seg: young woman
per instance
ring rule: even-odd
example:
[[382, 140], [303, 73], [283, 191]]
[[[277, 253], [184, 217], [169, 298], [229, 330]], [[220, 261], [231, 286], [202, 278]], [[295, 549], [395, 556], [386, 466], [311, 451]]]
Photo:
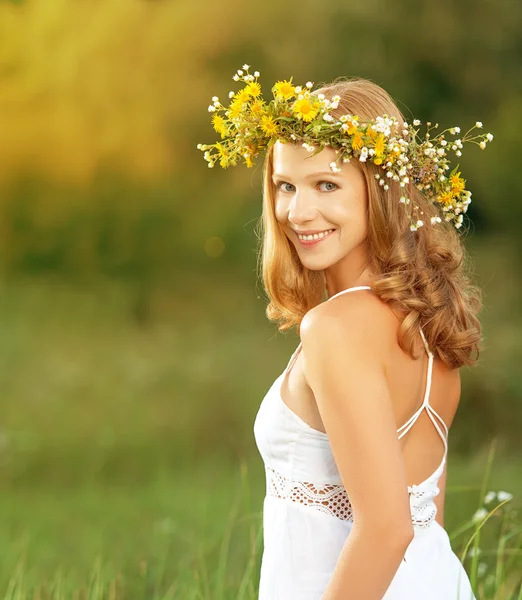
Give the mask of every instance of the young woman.
[[[391, 141], [389, 157], [374, 159], [384, 152], [377, 134], [391, 135], [379, 116], [386, 115], [405, 128], [409, 125], [387, 92], [370, 80], [339, 79], [304, 97], [330, 99], [327, 122], [349, 115], [341, 132], [352, 132], [349, 157], [333, 168], [340, 155], [335, 136], [318, 151], [293, 133], [271, 130], [278, 139], [268, 145], [264, 166], [262, 277], [269, 300], [267, 315], [282, 331], [296, 325], [301, 340], [284, 371], [275, 381], [261, 402], [254, 424], [255, 439], [266, 468], [267, 485], [263, 508], [264, 549], [261, 568], [259, 600], [475, 600], [467, 574], [451, 547], [443, 518], [449, 431], [460, 400], [460, 366], [473, 364], [478, 355], [480, 294], [464, 273], [464, 250], [457, 231], [462, 220], [462, 209], [446, 220], [450, 199], [437, 206], [428, 192], [435, 189], [426, 156], [443, 159], [441, 151], [419, 156], [423, 171], [403, 167], [384, 179], [381, 167], [401, 158], [403, 166], [416, 152], [409, 129], [403, 129], [403, 155]], [[453, 171], [452, 188], [438, 191], [463, 199], [463, 180]], [[362, 121], [375, 124], [360, 137], [371, 148], [366, 157], [357, 136]], [[286, 121], [267, 111], [275, 125], [288, 123], [294, 113], [281, 109]], [[235, 164], [233, 154], [221, 145], [221, 165]], [[448, 181], [434, 160], [441, 186]], [[282, 90], [290, 98], [290, 89], [274, 86], [276, 96]], [[425, 194], [416, 185], [432, 181]], [[317, 146], [325, 139], [316, 128]], [[258, 122], [264, 133], [268, 120]]]

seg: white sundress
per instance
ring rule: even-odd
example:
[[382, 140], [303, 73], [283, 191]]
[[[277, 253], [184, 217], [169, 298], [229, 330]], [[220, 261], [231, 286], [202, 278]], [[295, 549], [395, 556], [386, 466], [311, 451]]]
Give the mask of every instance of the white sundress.
[[[265, 467], [266, 479], [266, 494], [263, 504], [263, 545], [258, 600], [320, 600], [330, 580], [343, 546], [353, 526], [353, 514], [326, 434], [309, 426], [283, 402], [280, 391], [282, 383], [301, 345], [299, 344], [283, 373], [276, 379], [262, 400], [254, 422], [254, 437]], [[429, 403], [429, 397], [434, 359], [421, 329], [421, 334], [428, 356], [427, 378], [423, 404], [398, 431], [400, 439], [414, 424], [424, 408], [444, 442], [444, 455], [438, 468], [419, 485], [408, 486], [414, 536], [396, 573], [382, 600], [476, 600], [467, 573], [451, 546], [447, 532], [435, 519], [437, 508], [433, 499], [439, 494], [438, 481], [443, 472], [448, 449], [446, 424]], [[343, 293], [364, 289], [371, 290], [370, 286], [358, 286], [343, 290], [327, 299], [332, 299]], [[444, 434], [434, 417], [438, 419], [444, 430]]]

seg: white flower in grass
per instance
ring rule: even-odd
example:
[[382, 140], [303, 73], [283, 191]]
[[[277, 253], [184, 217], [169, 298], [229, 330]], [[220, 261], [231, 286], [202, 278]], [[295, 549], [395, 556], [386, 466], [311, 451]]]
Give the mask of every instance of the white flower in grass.
[[508, 500], [510, 500], [513, 498], [513, 494], [510, 493], [505, 491], [498, 491], [497, 496], [498, 500], [501, 502]]
[[481, 507], [474, 514], [471, 521], [475, 522], [482, 521], [488, 514], [487, 508]]
[[488, 568], [488, 567], [487, 563], [483, 562], [479, 562], [477, 570], [477, 573], [478, 577], [483, 577], [485, 574]]
[[484, 503], [487, 504], [491, 503], [496, 497], [496, 495], [497, 495], [495, 491], [488, 491], [484, 499]]

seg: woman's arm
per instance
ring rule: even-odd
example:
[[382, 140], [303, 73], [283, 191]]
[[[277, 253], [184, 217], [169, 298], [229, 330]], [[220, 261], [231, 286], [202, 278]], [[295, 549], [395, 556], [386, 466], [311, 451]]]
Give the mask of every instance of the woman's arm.
[[350, 597], [359, 600], [381, 600], [399, 567], [413, 535], [406, 474], [397, 433], [393, 409], [384, 370], [384, 356], [396, 333], [386, 309], [377, 298], [363, 294], [350, 294], [337, 302], [326, 302], [309, 311], [300, 325], [305, 377], [314, 394], [344, 486], [353, 508], [354, 525], [342, 551], [322, 600], [345, 600]]

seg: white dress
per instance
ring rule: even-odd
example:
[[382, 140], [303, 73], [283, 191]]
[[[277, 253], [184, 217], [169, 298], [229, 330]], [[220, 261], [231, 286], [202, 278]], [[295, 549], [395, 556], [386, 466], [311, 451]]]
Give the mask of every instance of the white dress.
[[[254, 437], [265, 467], [266, 477], [266, 494], [263, 505], [263, 547], [258, 600], [320, 600], [330, 580], [343, 546], [352, 528], [353, 518], [351, 506], [345, 490], [326, 434], [309, 426], [283, 402], [280, 391], [282, 383], [301, 344], [299, 344], [283, 373], [276, 379], [262, 400], [254, 422]], [[466, 571], [451, 547], [448, 533], [435, 519], [437, 508], [433, 500], [439, 492], [438, 483], [446, 462], [448, 427], [429, 403], [433, 358], [421, 329], [421, 334], [428, 356], [428, 370], [423, 404], [398, 431], [400, 439], [414, 424], [422, 410], [426, 409], [444, 444], [444, 455], [438, 468], [419, 485], [408, 486], [414, 536], [383, 600], [475, 600]], [[331, 296], [328, 300], [346, 292], [372, 288], [358, 285]], [[438, 419], [443, 428], [443, 432], [434, 417]]]

